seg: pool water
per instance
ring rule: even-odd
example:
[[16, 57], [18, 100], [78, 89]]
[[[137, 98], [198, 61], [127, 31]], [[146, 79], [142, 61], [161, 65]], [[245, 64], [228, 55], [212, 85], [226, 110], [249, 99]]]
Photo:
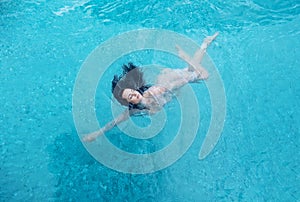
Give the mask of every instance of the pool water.
[[[0, 146], [1, 150], [0, 185], [0, 201], [181, 201], [296, 201], [300, 199], [300, 160], [299, 155], [300, 133], [300, 2], [289, 0], [285, 1], [239, 0], [228, 2], [218, 0], [188, 1], [140, 1], [136, 0], [122, 1], [67, 0], [63, 1], [28, 0], [1, 0], [0, 5], [1, 12], [0, 53]], [[77, 134], [72, 115], [72, 93], [76, 78], [82, 64], [87, 57], [98, 45], [120, 33], [141, 28], [155, 28], [171, 30], [187, 36], [199, 43], [207, 35], [219, 31], [220, 35], [208, 51], [222, 77], [226, 93], [226, 120], [221, 138], [211, 154], [203, 160], [198, 160], [198, 153], [210, 121], [209, 95], [204, 84], [193, 85], [200, 104], [201, 114], [201, 126], [192, 145], [182, 158], [167, 168], [150, 174], [140, 175], [126, 174], [109, 169], [95, 160], [84, 148]], [[142, 53], [128, 57], [141, 65], [145, 61], [166, 65], [164, 59], [157, 54], [146, 57]], [[111, 140], [120, 147], [127, 137], [116, 130], [106, 135], [110, 136], [117, 135]], [[151, 151], [158, 146], [149, 140], [135, 146], [143, 152]], [[103, 79], [103, 89], [110, 89], [111, 76]], [[167, 126], [164, 130], [172, 135], [172, 126]], [[148, 124], [147, 117], [144, 122], [139, 119], [136, 121]], [[171, 137], [166, 137], [164, 141], [169, 142]], [[97, 88], [97, 93], [101, 94], [101, 89]], [[114, 71], [106, 74], [113, 75]], [[176, 107], [176, 102], [171, 106]]]

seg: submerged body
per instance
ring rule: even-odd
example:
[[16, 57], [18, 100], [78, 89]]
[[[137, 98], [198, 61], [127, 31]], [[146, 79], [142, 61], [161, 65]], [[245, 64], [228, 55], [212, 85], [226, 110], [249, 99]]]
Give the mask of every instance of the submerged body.
[[[208, 72], [202, 67], [200, 63], [209, 44], [217, 37], [218, 33], [217, 33], [212, 36], [205, 38], [202, 44], [200, 49], [196, 51], [193, 57], [191, 57], [187, 54], [178, 46], [177, 47], [179, 57], [185, 61], [190, 65], [186, 68], [182, 69], [175, 69], [167, 68], [163, 69], [157, 77], [154, 85], [146, 88], [146, 90], [141, 93], [141, 91], [137, 89], [127, 88], [122, 89], [118, 86], [118, 93], [114, 93], [114, 95], [119, 102], [123, 105], [127, 103], [136, 107], [130, 107], [126, 110], [114, 120], [110, 122], [98, 131], [89, 134], [84, 137], [83, 140], [88, 142], [93, 141], [100, 135], [109, 130], [118, 124], [128, 119], [130, 116], [140, 112], [145, 112], [151, 115], [160, 111], [167, 102], [171, 101], [173, 96], [173, 92], [188, 83], [195, 82], [200, 80], [204, 80], [208, 78]], [[116, 77], [113, 82], [113, 90], [117, 85], [115, 81]], [[130, 77], [138, 80], [141, 78]]]
[[167, 103], [172, 100], [175, 91], [179, 88], [188, 83], [195, 82], [201, 80], [201, 76], [194, 71], [190, 71], [188, 68], [180, 69], [175, 69], [167, 68], [162, 70], [160, 74], [158, 76], [154, 86], [150, 87], [147, 91], [144, 92], [142, 101], [140, 102], [143, 104], [150, 110], [150, 113], [155, 113], [161, 110], [162, 107]]

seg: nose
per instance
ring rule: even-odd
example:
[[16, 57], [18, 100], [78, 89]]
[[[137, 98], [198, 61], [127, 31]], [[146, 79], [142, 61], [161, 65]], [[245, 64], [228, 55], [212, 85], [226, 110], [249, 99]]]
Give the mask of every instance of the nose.
[[133, 95], [135, 99], [138, 99], [138, 93], [134, 93]]

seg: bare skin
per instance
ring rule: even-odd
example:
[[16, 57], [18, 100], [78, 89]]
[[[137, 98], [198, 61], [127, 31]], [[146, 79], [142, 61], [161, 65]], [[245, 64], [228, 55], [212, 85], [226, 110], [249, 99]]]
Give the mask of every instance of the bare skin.
[[127, 100], [127, 102], [135, 104], [137, 104], [141, 102], [143, 98], [143, 94], [142, 96], [138, 91], [131, 89], [126, 89], [123, 91], [122, 98]]
[[182, 69], [165, 69], [158, 77], [155, 85], [151, 87], [142, 94], [135, 90], [131, 89], [124, 89], [122, 94], [122, 98], [127, 100], [130, 103], [136, 104], [140, 103], [147, 107], [148, 110], [142, 110], [132, 109], [137, 112], [126, 110], [115, 119], [108, 123], [103, 127], [99, 130], [86, 135], [83, 139], [83, 141], [88, 142], [94, 141], [97, 137], [103, 134], [107, 131], [111, 129], [120, 123], [129, 119], [130, 115], [141, 111], [146, 113], [150, 115], [155, 113], [159, 111], [162, 106], [157, 105], [164, 105], [160, 103], [160, 98], [167, 92], [175, 90], [190, 82], [194, 82], [198, 80], [204, 80], [208, 79], [209, 75], [206, 69], [201, 66], [201, 62], [205, 53], [207, 48], [211, 43], [218, 35], [220, 33], [216, 32], [213, 36], [209, 36], [205, 38], [200, 48], [195, 53], [191, 58], [182, 48], [177, 45], [176, 48], [178, 52], [178, 56], [190, 65], [186, 68]]

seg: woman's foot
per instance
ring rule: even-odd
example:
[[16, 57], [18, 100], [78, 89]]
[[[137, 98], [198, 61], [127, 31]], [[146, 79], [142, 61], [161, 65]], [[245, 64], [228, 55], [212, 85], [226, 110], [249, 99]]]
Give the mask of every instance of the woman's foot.
[[207, 49], [207, 48], [210, 44], [219, 34], [219, 32], [216, 32], [214, 35], [206, 37], [203, 42], [201, 46], [201, 49]]

